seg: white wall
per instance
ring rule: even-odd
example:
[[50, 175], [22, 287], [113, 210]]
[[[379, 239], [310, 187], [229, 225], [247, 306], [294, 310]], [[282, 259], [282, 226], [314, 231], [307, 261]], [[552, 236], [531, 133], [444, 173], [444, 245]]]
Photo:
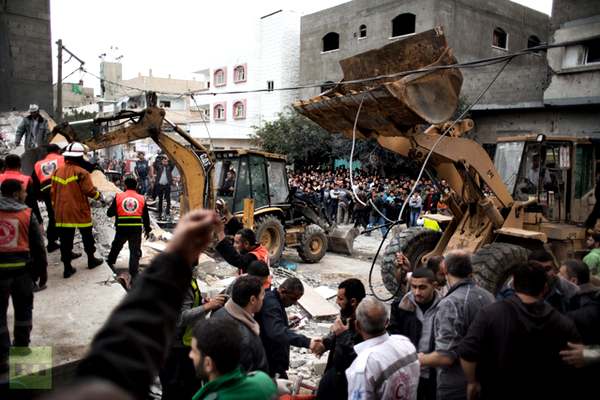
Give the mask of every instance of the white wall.
[[[299, 49], [300, 15], [290, 11], [282, 11], [257, 21], [254, 30], [243, 35], [248, 44], [247, 51], [243, 53], [225, 54], [210, 65], [204, 67], [209, 69], [210, 87], [209, 92], [218, 93], [214, 96], [198, 94], [195, 99], [199, 106], [210, 104], [210, 120], [207, 124], [212, 139], [241, 139], [247, 142], [254, 132], [254, 126], [260, 126], [264, 121], [271, 120], [298, 96], [297, 91], [289, 92], [277, 91], [261, 93], [251, 93], [231, 94], [223, 92], [266, 89], [268, 80], [273, 80], [275, 88], [279, 88], [298, 85], [299, 78]], [[246, 118], [239, 120], [233, 119], [233, 104], [239, 100], [246, 100]], [[204, 139], [208, 137], [204, 123], [193, 123], [188, 126], [193, 137]], [[226, 67], [227, 80], [225, 86], [215, 88], [213, 72], [222, 67]], [[234, 83], [234, 67], [239, 64], [246, 64], [247, 82]], [[214, 105], [226, 101], [226, 119], [222, 121], [214, 121]]]

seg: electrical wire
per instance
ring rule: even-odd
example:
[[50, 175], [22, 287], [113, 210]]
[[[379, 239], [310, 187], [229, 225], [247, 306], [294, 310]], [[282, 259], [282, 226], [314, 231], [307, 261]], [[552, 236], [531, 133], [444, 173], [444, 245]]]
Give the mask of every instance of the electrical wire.
[[476, 105], [495, 82], [504, 70], [516, 55], [509, 58], [506, 61], [497, 72], [493, 78], [477, 97], [446, 129], [434, 143], [423, 162], [423, 164], [412, 188], [405, 200], [403, 204], [397, 220], [390, 224], [383, 224], [388, 228], [382, 238], [372, 262], [368, 278], [369, 287], [374, 297], [381, 301], [386, 302], [395, 298], [401, 290], [401, 286], [399, 284], [395, 294], [388, 298], [380, 298], [375, 292], [372, 282], [372, 276], [375, 266], [377, 260], [382, 247], [392, 227], [400, 223], [406, 206], [410, 198], [416, 189], [423, 174], [429, 160], [435, 149], [458, 122]]
[[[349, 161], [350, 171], [350, 182], [354, 199], [364, 206], [368, 206], [358, 196], [355, 189], [353, 182], [353, 170], [352, 165], [356, 139], [356, 128], [358, 120], [366, 92], [365, 92], [362, 97], [358, 108], [353, 127], [353, 136], [351, 152]], [[389, 223], [395, 222], [390, 219], [381, 211], [378, 208], [370, 198], [368, 202], [377, 213], [385, 220]]]
[[[214, 148], [213, 142], [210, 133], [207, 122], [206, 121], [203, 114], [202, 116], [201, 114], [201, 118], [204, 125], [206, 129], [209, 141], [209, 149], [211, 152]], [[191, 94], [190, 97], [193, 101], [197, 109], [200, 110], [200, 107], [199, 107], [193, 94]]]
[[[445, 65], [430, 66], [418, 69], [346, 81], [337, 82], [337, 85], [348, 85], [372, 82], [385, 79], [397, 78], [413, 74], [456, 68], [462, 69], [469, 68], [477, 68], [489, 66], [504, 62], [515, 57], [539, 52], [540, 51], [558, 47], [562, 47], [581, 44], [583, 40], [578, 40], [553, 44], [545, 44], [524, 49], [513, 53], [455, 64]], [[325, 82], [319, 83], [286, 87], [231, 91], [217, 92], [209, 92], [204, 89], [182, 92], [154, 91], [158, 94], [177, 96], [181, 97], [193, 95], [200, 96], [212, 96], [232, 94], [262, 93], [264, 92], [297, 90], [315, 88], [321, 87], [331, 83]], [[126, 89], [144, 92], [149, 91], [143, 89], [104, 79], [90, 72], [86, 69], [82, 68], [84, 72], [98, 79], [115, 86], [122, 87]]]

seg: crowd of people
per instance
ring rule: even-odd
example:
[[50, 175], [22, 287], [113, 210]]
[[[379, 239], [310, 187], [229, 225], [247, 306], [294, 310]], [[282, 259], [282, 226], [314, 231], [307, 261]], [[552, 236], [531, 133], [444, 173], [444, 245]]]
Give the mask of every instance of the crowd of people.
[[158, 219], [171, 220], [171, 201], [178, 198], [180, 190], [180, 176], [178, 171], [174, 164], [164, 153], [160, 152], [154, 155], [148, 160], [145, 153], [141, 151], [137, 153], [137, 159], [133, 162], [129, 163], [124, 160], [112, 159], [103, 159], [98, 161], [98, 165], [106, 172], [116, 172], [117, 176], [113, 182], [122, 187], [124, 186], [124, 180], [129, 176], [133, 176], [137, 181], [137, 190], [141, 195], [145, 195], [153, 202], [158, 200]]
[[[163, 399], [271, 399], [290, 392], [294, 383], [288, 379], [291, 346], [307, 349], [318, 358], [329, 351], [325, 368], [314, 397], [318, 399], [417, 399], [594, 398], [594, 377], [600, 369], [600, 291], [592, 282], [600, 267], [600, 235], [592, 235], [588, 241], [591, 252], [581, 260], [567, 260], [557, 265], [552, 254], [541, 248], [530, 252], [528, 260], [512, 267], [510, 277], [494, 296], [475, 282], [471, 254], [461, 249], [428, 259], [425, 265], [416, 269], [402, 253], [395, 254], [397, 284], [406, 286], [406, 294], [388, 305], [367, 294], [362, 281], [352, 277], [338, 284], [336, 300], [340, 312], [326, 337], [308, 337], [295, 330], [286, 310], [303, 298], [305, 289], [301, 280], [292, 276], [275, 286], [271, 274], [269, 254], [251, 229], [247, 229], [221, 205], [220, 213], [213, 210], [194, 210], [182, 217], [165, 251], [154, 258], [144, 273], [138, 273], [141, 236], [150, 232], [150, 218], [140, 179], [151, 176], [141, 161], [136, 176], [124, 180], [125, 191], [116, 195], [106, 213], [115, 218], [116, 233], [107, 262], [113, 270], [123, 244], [130, 244], [129, 272], [134, 279], [128, 293], [96, 335], [87, 356], [79, 363], [75, 384], [49, 395], [55, 399], [145, 398], [157, 375], [161, 382]], [[105, 262], [96, 257], [89, 200], [106, 202], [93, 184], [82, 143], [72, 142], [61, 152], [56, 145], [46, 145], [47, 155], [36, 163], [32, 177], [21, 173], [19, 156], [7, 155], [0, 178], [0, 374], [7, 372], [10, 348], [28, 349], [33, 325], [33, 292], [47, 287], [47, 253], [60, 249], [64, 280], [76, 273], [71, 261], [82, 255], [72, 251], [75, 231], [79, 229], [90, 270]], [[396, 220], [400, 210], [394, 206], [402, 203], [415, 182], [405, 177], [385, 178], [357, 173], [354, 189], [347, 170], [321, 172], [299, 172], [290, 179], [296, 195], [314, 203], [331, 219], [347, 218], [362, 226], [382, 224], [377, 210]], [[201, 254], [216, 238], [215, 250], [239, 272], [230, 286], [210, 299], [202, 293], [192, 272]], [[423, 179], [409, 204], [407, 220], [416, 225], [422, 212], [440, 212], [449, 193], [445, 184]], [[163, 157], [154, 167], [154, 183], [160, 193], [172, 178], [168, 159]], [[15, 326], [11, 343], [6, 314], [10, 297], [15, 311]], [[48, 229], [45, 239], [37, 201], [46, 203]], [[352, 200], [355, 190], [362, 202]]]
[[[343, 167], [332, 170], [315, 170], [297, 171], [290, 175], [290, 185], [296, 197], [309, 201], [320, 209], [329, 220], [341, 224], [352, 223], [356, 226], [367, 228], [378, 227], [384, 225], [388, 220], [393, 221], [397, 220], [402, 209], [403, 204], [415, 184], [415, 180], [406, 175], [385, 178], [357, 169], [353, 172], [352, 183], [350, 179], [350, 171]], [[434, 182], [430, 179], [421, 179], [417, 185], [404, 210], [402, 220], [406, 222], [408, 226], [415, 226], [420, 222], [419, 217], [424, 214], [447, 213], [450, 190], [446, 181]], [[381, 231], [385, 233], [386, 227], [381, 227]]]

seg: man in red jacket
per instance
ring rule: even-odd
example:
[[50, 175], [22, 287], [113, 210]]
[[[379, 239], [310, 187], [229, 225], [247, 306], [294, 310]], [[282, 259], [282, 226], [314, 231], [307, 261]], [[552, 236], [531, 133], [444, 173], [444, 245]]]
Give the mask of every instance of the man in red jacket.
[[47, 146], [48, 153], [45, 158], [35, 163], [33, 172], [31, 177], [33, 182], [33, 186], [35, 194], [38, 200], [42, 200], [45, 204], [48, 216], [47, 238], [48, 242], [47, 247], [47, 252], [52, 252], [59, 249], [58, 238], [58, 233], [56, 229], [56, 224], [51, 200], [50, 191], [52, 184], [51, 176], [60, 167], [64, 166], [64, 158], [60, 153], [60, 147], [55, 144], [51, 144]]
[[129, 263], [129, 271], [132, 281], [137, 275], [141, 256], [142, 226], [147, 238], [151, 231], [149, 214], [144, 197], [136, 191], [137, 183], [136, 179], [130, 177], [125, 179], [125, 192], [118, 193], [107, 212], [108, 217], [116, 217], [115, 220], [116, 233], [107, 260], [108, 265], [113, 269], [118, 256], [125, 243], [128, 243], [130, 252]]
[[4, 172], [0, 174], [0, 184], [6, 180], [11, 179], [21, 182], [26, 190], [27, 196], [24, 203], [31, 209], [33, 213], [37, 219], [41, 224], [42, 220], [41, 215], [33, 189], [32, 181], [31, 177], [24, 175], [21, 171], [21, 160], [19, 156], [14, 154], [8, 154], [5, 159], [5, 168]]

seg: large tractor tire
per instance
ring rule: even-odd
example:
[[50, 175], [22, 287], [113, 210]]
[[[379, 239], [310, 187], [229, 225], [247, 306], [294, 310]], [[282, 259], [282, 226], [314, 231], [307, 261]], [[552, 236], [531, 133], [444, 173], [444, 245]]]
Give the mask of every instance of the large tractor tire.
[[508, 278], [513, 267], [518, 263], [527, 261], [528, 253], [525, 248], [514, 244], [496, 242], [486, 245], [478, 250], [472, 257], [472, 261], [474, 276], [477, 283], [482, 287], [494, 294], [498, 292], [505, 283]]
[[285, 244], [285, 233], [284, 228], [280, 220], [275, 215], [267, 215], [265, 216], [257, 217], [255, 223], [255, 230], [257, 241], [265, 247], [266, 247], [269, 253], [270, 264], [273, 266], [279, 261], [283, 252]]
[[307, 226], [301, 238], [301, 244], [297, 251], [301, 259], [307, 263], [315, 263], [320, 261], [327, 251], [328, 245], [328, 239], [323, 229], [316, 224], [312, 224]]
[[399, 296], [404, 295], [403, 290], [398, 291], [398, 284], [395, 277], [395, 254], [400, 251], [407, 257], [411, 264], [413, 270], [421, 266], [421, 261], [422, 257], [433, 250], [437, 244], [441, 236], [441, 232], [437, 232], [432, 230], [419, 227], [411, 227], [401, 232], [392, 238], [389, 244], [384, 251], [383, 260], [381, 267], [381, 274], [384, 285], [390, 293]]

